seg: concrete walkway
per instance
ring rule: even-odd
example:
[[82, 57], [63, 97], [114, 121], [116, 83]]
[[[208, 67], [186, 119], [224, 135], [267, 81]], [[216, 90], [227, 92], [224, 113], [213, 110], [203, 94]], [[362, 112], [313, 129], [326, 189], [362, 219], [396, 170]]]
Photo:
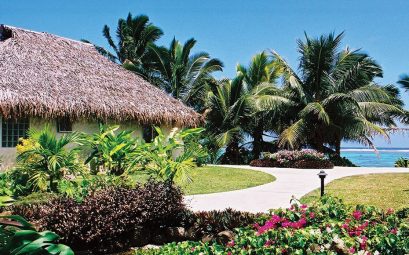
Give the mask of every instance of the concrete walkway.
[[[317, 174], [321, 170], [313, 169], [268, 168], [244, 166], [227, 166], [225, 167], [242, 168], [263, 171], [276, 177], [276, 181], [268, 184], [246, 189], [234, 191], [209, 194], [185, 196], [185, 203], [194, 211], [207, 210], [221, 210], [229, 207], [237, 210], [253, 212], [265, 212], [269, 209], [284, 207], [289, 207], [289, 202], [293, 194], [296, 198], [300, 198], [307, 193], [315, 189], [320, 187], [320, 181]], [[367, 168], [361, 167], [357, 168], [345, 167], [336, 167], [332, 169], [325, 170], [328, 175], [325, 181], [327, 183], [333, 180], [348, 176], [375, 173], [409, 173], [409, 168]]]

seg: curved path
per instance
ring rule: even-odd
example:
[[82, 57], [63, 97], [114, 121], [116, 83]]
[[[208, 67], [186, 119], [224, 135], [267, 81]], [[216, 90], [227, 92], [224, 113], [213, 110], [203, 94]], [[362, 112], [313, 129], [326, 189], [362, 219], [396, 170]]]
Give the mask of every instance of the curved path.
[[[266, 212], [270, 209], [284, 207], [288, 207], [292, 196], [300, 198], [307, 193], [315, 189], [320, 187], [320, 181], [317, 174], [320, 170], [314, 169], [269, 168], [254, 167], [246, 166], [225, 166], [228, 167], [241, 168], [257, 170], [265, 172], [275, 176], [276, 180], [274, 182], [246, 189], [233, 191], [209, 194], [185, 196], [185, 203], [194, 211], [209, 210], [222, 210], [229, 207], [237, 210], [253, 212]], [[409, 172], [409, 168], [367, 168], [361, 167], [357, 168], [343, 167], [336, 167], [332, 169], [325, 170], [328, 175], [325, 181], [327, 183], [333, 180], [348, 176], [375, 173], [402, 173]]]

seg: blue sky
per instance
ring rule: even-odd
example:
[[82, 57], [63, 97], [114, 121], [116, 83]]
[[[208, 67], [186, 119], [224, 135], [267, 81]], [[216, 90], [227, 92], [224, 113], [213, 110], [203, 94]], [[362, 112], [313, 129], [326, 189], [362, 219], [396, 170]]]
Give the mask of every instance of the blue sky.
[[[325, 0], [304, 1], [288, 0], [278, 1], [266, 0], [262, 1], [254, 0], [209, 0], [205, 1], [193, 0], [109, 0], [73, 0], [69, 1], [43, 0], [30, 1], [18, 0], [0, 0], [0, 23], [21, 27], [38, 31], [43, 31], [75, 39], [87, 39], [99, 45], [106, 46], [101, 31], [104, 24], [108, 24], [114, 32], [119, 17], [124, 17], [130, 12], [135, 15], [142, 14], [148, 15], [153, 23], [162, 28], [165, 34], [159, 43], [167, 45], [174, 36], [182, 42], [192, 37], [198, 40], [196, 51], [206, 51], [225, 62], [225, 71], [217, 77], [234, 77], [236, 63], [247, 64], [253, 55], [265, 49], [273, 49], [286, 58], [293, 67], [297, 65], [296, 39], [303, 37], [304, 30], [313, 37], [332, 32], [346, 32], [344, 43], [352, 48], [359, 48], [368, 53], [381, 64], [384, 70], [384, 78], [379, 80], [380, 84], [395, 83], [401, 74], [409, 72], [409, 20], [407, 16], [409, 1], [382, 1], [378, 0], [364, 1], [331, 1]], [[377, 146], [400, 147], [408, 147], [409, 136], [394, 135], [390, 145], [382, 139], [376, 139]], [[401, 94], [409, 106], [409, 92]]]

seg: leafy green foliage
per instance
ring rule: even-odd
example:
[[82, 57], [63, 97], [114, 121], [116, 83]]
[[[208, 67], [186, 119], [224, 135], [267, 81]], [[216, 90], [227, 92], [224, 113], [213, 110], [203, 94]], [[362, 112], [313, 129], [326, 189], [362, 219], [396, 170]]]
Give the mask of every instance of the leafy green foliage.
[[354, 141], [369, 146], [375, 146], [371, 140], [374, 135], [380, 135], [388, 138], [387, 130], [383, 127], [396, 127], [396, 117], [402, 117], [404, 113], [402, 109], [403, 103], [400, 99], [398, 89], [392, 85], [382, 86], [374, 82], [375, 77], [382, 77], [382, 69], [371, 57], [359, 51], [350, 49], [338, 50], [343, 37], [343, 33], [337, 35], [331, 34], [317, 38], [311, 38], [306, 35], [305, 40], [298, 40], [298, 50], [300, 54], [299, 72], [294, 72], [279, 54], [272, 52], [278, 67], [284, 79], [283, 87], [288, 93], [288, 97], [293, 103], [293, 107], [289, 108], [285, 114], [287, 120], [279, 136], [280, 145], [284, 147], [297, 148], [307, 144], [324, 153], [325, 144], [334, 149], [336, 154], [340, 155], [340, 145], [342, 140]]
[[395, 167], [403, 167], [408, 168], [409, 166], [409, 159], [401, 157], [401, 158], [398, 159], [395, 163]]
[[191, 242], [173, 243], [164, 246], [157, 250], [136, 251], [136, 254], [406, 254], [409, 250], [409, 224], [391, 210], [383, 211], [371, 206], [359, 206], [352, 208], [345, 206], [340, 200], [329, 197], [325, 197], [318, 203], [308, 206], [295, 203], [288, 209], [282, 209], [272, 210], [270, 217], [263, 216], [258, 219], [253, 226], [237, 228], [235, 238], [225, 245], [214, 243]]
[[40, 254], [49, 255], [53, 254], [66, 255], [74, 255], [74, 253], [68, 246], [61, 244], [57, 244], [59, 237], [58, 235], [50, 231], [44, 231], [40, 232], [36, 231], [32, 225], [19, 215], [12, 215], [10, 216], [4, 216], [0, 217], [0, 253], [6, 255], [29, 255]]
[[223, 67], [223, 63], [219, 60], [215, 58], [211, 58], [209, 54], [205, 52], [200, 52], [192, 55], [191, 52], [197, 41], [193, 38], [186, 41], [183, 45], [174, 38], [171, 42], [169, 48], [154, 46], [152, 48], [153, 53], [152, 57], [156, 62], [156, 77], [151, 81], [175, 98], [179, 99], [187, 105], [192, 107], [198, 111], [203, 111], [204, 101], [209, 81], [213, 81], [212, 74], [217, 71], [221, 71]]
[[[129, 13], [126, 19], [120, 18], [118, 21], [116, 32], [116, 43], [111, 34], [109, 26], [105, 25], [102, 32], [109, 45], [114, 50], [114, 54], [99, 46], [94, 46], [98, 51], [112, 61], [121, 63], [125, 68], [134, 72], [149, 80], [153, 79], [153, 74], [155, 69], [154, 50], [153, 52], [154, 42], [156, 41], [163, 35], [163, 31], [158, 27], [151, 23], [147, 15], [141, 15], [134, 17]], [[82, 41], [89, 42], [86, 39]]]
[[82, 172], [83, 168], [82, 164], [79, 161], [77, 153], [78, 149], [77, 147], [71, 148], [67, 148], [71, 145], [80, 144], [80, 134], [75, 132], [62, 135], [59, 139], [47, 126], [44, 129], [39, 131], [35, 130], [29, 130], [29, 138], [35, 142], [35, 145], [17, 155], [17, 160], [18, 164], [17, 169], [18, 175], [23, 176], [27, 179], [27, 185], [33, 190], [58, 192], [57, 187], [58, 181], [64, 178], [71, 176], [74, 178]]
[[131, 160], [135, 153], [138, 153], [139, 147], [138, 148], [139, 142], [132, 136], [133, 132], [129, 130], [118, 132], [119, 126], [109, 126], [99, 125], [99, 133], [89, 135], [85, 135], [85, 145], [90, 149], [90, 153], [84, 164], [90, 163], [91, 170], [94, 174], [102, 172], [108, 174], [121, 175], [127, 171], [129, 171], [132, 165]]
[[136, 158], [135, 164], [138, 164], [142, 163], [141, 168], [154, 176], [166, 181], [172, 182], [175, 180], [182, 182], [191, 182], [189, 171], [193, 169], [198, 164], [194, 161], [203, 156], [204, 153], [201, 149], [197, 150], [198, 145], [193, 145], [185, 146], [185, 143], [193, 142], [191, 138], [198, 135], [204, 130], [201, 128], [186, 129], [180, 130], [174, 127], [167, 136], [160, 128], [156, 128], [157, 135], [154, 139], [152, 143], [146, 144], [145, 149], [140, 151], [140, 157]]
[[129, 175], [123, 174], [120, 176], [112, 175], [99, 174], [95, 175], [87, 175], [77, 179], [73, 180], [62, 180], [58, 183], [58, 187], [59, 193], [68, 198], [72, 198], [79, 202], [89, 195], [99, 190], [104, 189], [111, 187], [122, 187], [127, 188], [134, 187], [136, 184], [135, 180]]

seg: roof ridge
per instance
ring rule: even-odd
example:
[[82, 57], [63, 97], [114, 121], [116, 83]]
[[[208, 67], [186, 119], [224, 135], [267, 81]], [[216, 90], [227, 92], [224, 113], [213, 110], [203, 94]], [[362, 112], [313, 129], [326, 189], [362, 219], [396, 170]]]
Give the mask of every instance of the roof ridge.
[[0, 24], [0, 27], [4, 27], [4, 28], [12, 30], [19, 30], [25, 32], [41, 35], [48, 35], [57, 38], [77, 43], [83, 44], [89, 46], [95, 46], [91, 43], [83, 42], [84, 41], [77, 40], [62, 36], [54, 34], [47, 32], [41, 32], [23, 28], [12, 26], [4, 24]]

